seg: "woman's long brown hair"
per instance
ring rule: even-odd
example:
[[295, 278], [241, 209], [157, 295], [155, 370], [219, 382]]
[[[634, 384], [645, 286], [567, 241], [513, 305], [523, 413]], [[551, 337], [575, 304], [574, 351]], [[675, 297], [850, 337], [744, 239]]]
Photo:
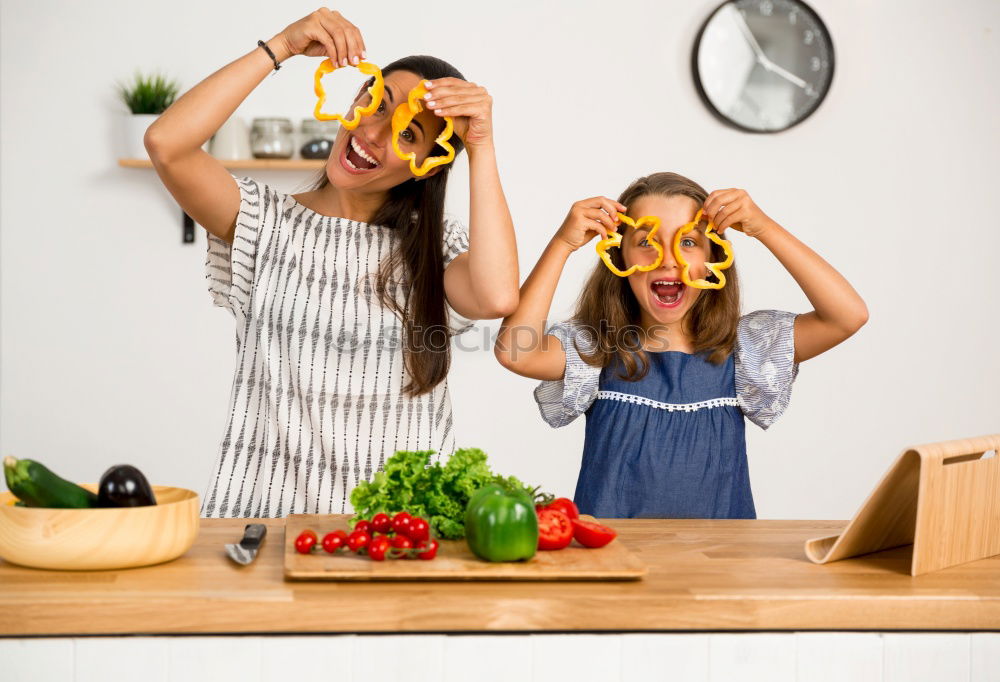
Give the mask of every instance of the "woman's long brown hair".
[[[403, 355], [410, 379], [403, 389], [404, 393], [414, 396], [429, 392], [446, 377], [450, 363], [450, 339], [444, 285], [444, 261], [443, 250], [444, 206], [447, 180], [451, 167], [449, 163], [431, 177], [419, 181], [412, 178], [392, 188], [385, 202], [371, 219], [370, 223], [394, 230], [398, 238], [397, 244], [386, 261], [380, 264], [376, 280], [376, 292], [380, 302], [400, 318], [403, 329]], [[465, 80], [459, 71], [443, 60], [429, 56], [410, 56], [394, 61], [382, 70], [383, 77], [397, 71], [409, 71], [428, 81], [451, 76]], [[319, 189], [330, 183], [325, 170], [312, 189]], [[465, 146], [456, 135], [450, 141], [458, 155]], [[445, 150], [435, 145], [429, 155], [443, 155]], [[402, 274], [404, 282], [397, 281]]]
[[[627, 279], [614, 274], [599, 260], [582, 291], [573, 320], [587, 331], [595, 342], [593, 353], [578, 347], [584, 360], [594, 366], [607, 367], [617, 358], [621, 364], [620, 377], [629, 380], [640, 380], [649, 371], [649, 359], [642, 347], [641, 310]], [[686, 330], [691, 336], [694, 353], [707, 353], [707, 359], [714, 364], [722, 363], [733, 351], [740, 312], [740, 291], [736, 268], [735, 264], [726, 271], [726, 285], [721, 289], [703, 290], [685, 318]], [[688, 196], [701, 206], [709, 195], [700, 185], [676, 173], [660, 172], [637, 179], [619, 196], [618, 201], [629, 208], [639, 199], [646, 196]], [[724, 261], [725, 255], [720, 246], [711, 243], [711, 261]], [[619, 270], [626, 267], [619, 248], [611, 256]]]

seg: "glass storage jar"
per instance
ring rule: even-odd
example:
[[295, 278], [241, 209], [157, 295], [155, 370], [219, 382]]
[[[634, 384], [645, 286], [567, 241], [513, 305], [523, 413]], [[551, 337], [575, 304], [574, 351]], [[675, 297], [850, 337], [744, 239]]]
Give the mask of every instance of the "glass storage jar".
[[314, 119], [302, 119], [300, 129], [300, 139], [301, 143], [300, 154], [303, 159], [323, 159], [328, 158], [340, 127], [338, 121], [322, 121]]
[[253, 156], [257, 158], [287, 159], [292, 157], [294, 153], [294, 145], [292, 124], [289, 118], [255, 118], [252, 123], [251, 136], [251, 144]]

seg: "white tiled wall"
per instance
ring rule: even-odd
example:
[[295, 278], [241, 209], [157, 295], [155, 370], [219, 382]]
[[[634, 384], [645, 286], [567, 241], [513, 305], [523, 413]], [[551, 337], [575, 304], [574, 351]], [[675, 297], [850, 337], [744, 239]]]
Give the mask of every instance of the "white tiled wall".
[[645, 682], [788, 682], [1000, 682], [1000, 633], [843, 633], [456, 635], [384, 635], [68, 638], [0, 639], [0, 682], [225, 682], [284, 682], [290, 680], [332, 680], [348, 682], [483, 682], [517, 680], [521, 682], [624, 682], [634, 680]]

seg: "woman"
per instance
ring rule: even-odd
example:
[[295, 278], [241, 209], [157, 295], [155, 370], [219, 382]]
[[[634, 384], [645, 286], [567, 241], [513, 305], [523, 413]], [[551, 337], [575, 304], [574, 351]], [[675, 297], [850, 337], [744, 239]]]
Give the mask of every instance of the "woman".
[[[207, 517], [280, 517], [290, 513], [349, 513], [349, 492], [361, 479], [369, 479], [395, 449], [425, 449], [448, 453], [454, 448], [447, 378], [450, 334], [469, 320], [504, 317], [517, 307], [518, 268], [513, 226], [499, 180], [493, 144], [490, 96], [448, 64], [433, 57], [407, 57], [384, 67], [385, 93], [382, 105], [352, 131], [340, 129], [322, 179], [312, 191], [287, 196], [248, 178], [236, 179], [201, 147], [270, 71], [294, 55], [327, 56], [337, 65], [357, 65], [366, 55], [361, 32], [337, 12], [320, 8], [204, 80], [174, 103], [146, 132], [145, 143], [158, 174], [183, 209], [209, 232], [207, 279], [216, 303], [231, 310], [237, 321], [237, 360], [226, 433], [201, 511]], [[390, 120], [394, 109], [421, 80], [429, 87], [424, 109], [400, 136], [400, 146], [422, 159], [442, 153], [434, 143], [447, 115], [455, 119], [455, 151], [468, 150], [470, 171], [470, 228], [444, 218], [443, 207], [449, 164], [416, 178], [392, 150]], [[370, 97], [363, 89], [356, 104]]]

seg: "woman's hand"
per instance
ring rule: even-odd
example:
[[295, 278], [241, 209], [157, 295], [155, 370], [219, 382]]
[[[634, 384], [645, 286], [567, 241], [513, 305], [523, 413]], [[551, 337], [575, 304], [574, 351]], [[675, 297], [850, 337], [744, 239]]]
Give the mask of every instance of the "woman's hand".
[[574, 251], [589, 242], [594, 236], [608, 237], [608, 233], [616, 231], [619, 221], [617, 214], [626, 212], [627, 208], [618, 202], [608, 198], [599, 196], [579, 201], [573, 204], [566, 218], [556, 234], [555, 239], [559, 240]]
[[724, 189], [714, 191], [709, 195], [704, 204], [704, 215], [710, 219], [716, 226], [718, 234], [722, 235], [727, 228], [731, 227], [751, 237], [759, 237], [776, 224], [755, 203], [746, 191], [742, 189]]
[[328, 56], [334, 64], [341, 66], [356, 65], [366, 57], [366, 48], [360, 30], [337, 11], [326, 8], [321, 8], [288, 26], [268, 43], [280, 61], [299, 54], [310, 56]]
[[492, 144], [493, 131], [492, 116], [492, 98], [485, 88], [474, 83], [451, 77], [447, 77], [424, 82], [429, 92], [425, 96], [425, 106], [439, 116], [449, 116], [453, 118], [455, 131], [468, 148]]

